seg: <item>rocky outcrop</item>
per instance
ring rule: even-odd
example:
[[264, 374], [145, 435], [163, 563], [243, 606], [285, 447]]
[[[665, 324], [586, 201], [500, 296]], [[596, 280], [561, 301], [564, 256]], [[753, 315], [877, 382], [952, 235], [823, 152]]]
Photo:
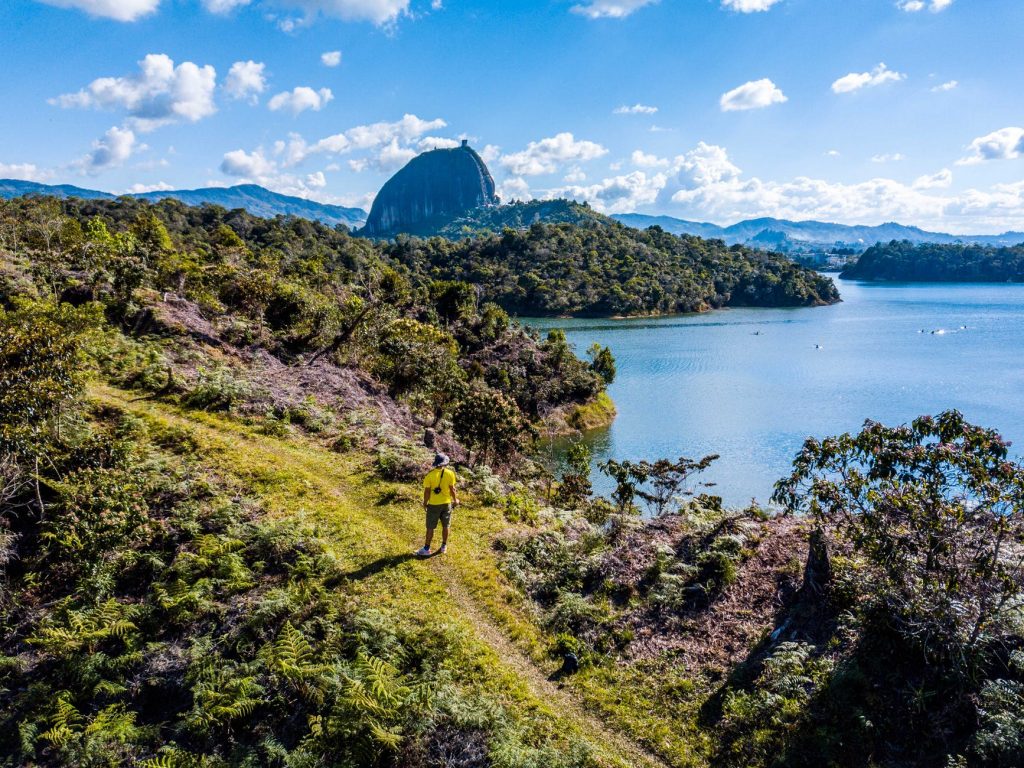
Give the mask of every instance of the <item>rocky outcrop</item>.
[[375, 199], [362, 234], [373, 237], [387, 237], [402, 233], [426, 234], [476, 208], [498, 204], [494, 181], [481, 157], [464, 140], [460, 148], [432, 150], [417, 156], [385, 183]]

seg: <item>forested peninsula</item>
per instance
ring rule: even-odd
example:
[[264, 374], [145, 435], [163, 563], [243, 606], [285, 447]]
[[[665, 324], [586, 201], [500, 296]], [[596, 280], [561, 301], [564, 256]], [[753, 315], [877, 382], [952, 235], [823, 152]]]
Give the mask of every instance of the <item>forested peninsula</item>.
[[920, 282], [1024, 282], [1024, 243], [1014, 246], [1000, 247], [972, 244], [915, 244], [908, 241], [892, 241], [886, 244], [877, 244], [863, 253], [858, 260], [841, 273], [842, 278], [851, 279]]

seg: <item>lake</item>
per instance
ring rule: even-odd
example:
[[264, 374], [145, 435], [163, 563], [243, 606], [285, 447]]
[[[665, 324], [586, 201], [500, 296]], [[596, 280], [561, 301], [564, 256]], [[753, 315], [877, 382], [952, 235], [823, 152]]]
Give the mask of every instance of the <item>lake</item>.
[[[611, 347], [619, 372], [609, 391], [619, 410], [613, 426], [585, 435], [596, 459], [650, 459], [719, 453], [721, 458], [703, 477], [718, 484], [711, 490], [733, 506], [769, 499], [774, 482], [785, 474], [805, 438], [858, 430], [867, 418], [889, 424], [905, 423], [918, 415], [956, 408], [974, 423], [994, 427], [1020, 448], [1024, 440], [1024, 285], [866, 283], [836, 280], [844, 302], [828, 307], [790, 309], [731, 309], [696, 315], [630, 320], [522, 320], [537, 329], [562, 328], [581, 356], [593, 342]], [[602, 493], [611, 490], [606, 477], [594, 475], [595, 484]]]

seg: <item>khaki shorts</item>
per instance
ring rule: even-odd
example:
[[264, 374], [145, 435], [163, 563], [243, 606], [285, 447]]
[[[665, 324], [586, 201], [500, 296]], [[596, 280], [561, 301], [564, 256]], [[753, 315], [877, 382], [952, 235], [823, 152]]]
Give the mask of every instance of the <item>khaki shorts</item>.
[[451, 504], [428, 504], [426, 508], [426, 526], [427, 530], [435, 530], [439, 521], [446, 527], [450, 526], [452, 506]]

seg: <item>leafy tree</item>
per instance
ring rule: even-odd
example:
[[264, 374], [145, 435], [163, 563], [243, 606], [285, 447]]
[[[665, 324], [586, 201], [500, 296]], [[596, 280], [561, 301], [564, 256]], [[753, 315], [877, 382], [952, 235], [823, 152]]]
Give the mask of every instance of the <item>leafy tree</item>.
[[607, 347], [601, 347], [599, 344], [595, 343], [588, 349], [587, 354], [591, 361], [591, 367], [594, 372], [598, 374], [607, 385], [613, 384], [616, 374], [616, 366], [615, 361], [610, 349]]
[[969, 424], [956, 410], [933, 417], [922, 417], [905, 426], [889, 427], [869, 420], [859, 434], [807, 441], [795, 461], [793, 474], [777, 484], [774, 499], [793, 511], [806, 513], [835, 537], [848, 542], [865, 561], [864, 590], [866, 598], [879, 606], [908, 638], [915, 638], [928, 652], [955, 659], [1003, 636], [1013, 620], [1020, 617], [1020, 599], [1024, 575], [1024, 467], [1008, 459], [1008, 444], [994, 431]]
[[564, 507], [573, 508], [587, 500], [592, 492], [592, 486], [589, 475], [592, 452], [587, 444], [582, 442], [575, 442], [567, 450], [565, 456], [567, 471], [563, 473], [561, 483], [558, 488], [556, 501]]
[[472, 451], [477, 451], [477, 461], [486, 461], [490, 458], [506, 458], [514, 454], [521, 446], [527, 435], [527, 426], [514, 403], [501, 393], [478, 383], [471, 386], [465, 396], [455, 409], [452, 419], [455, 434]]
[[[707, 469], [720, 456], [708, 455], [699, 460], [682, 457], [676, 460], [660, 459], [654, 462], [642, 461], [637, 462], [608, 460], [601, 467], [601, 471], [616, 481], [616, 488], [612, 495], [613, 499], [617, 504], [620, 512], [628, 511], [636, 498], [643, 499], [652, 515], [660, 516], [670, 511], [673, 505], [683, 497], [694, 492], [687, 486], [693, 477]], [[705, 488], [712, 484], [702, 483]]]

